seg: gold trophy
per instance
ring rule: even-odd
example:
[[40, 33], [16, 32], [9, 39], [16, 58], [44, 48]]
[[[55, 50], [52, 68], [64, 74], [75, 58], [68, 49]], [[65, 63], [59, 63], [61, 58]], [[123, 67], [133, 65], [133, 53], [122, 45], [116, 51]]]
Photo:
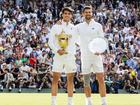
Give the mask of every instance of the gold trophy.
[[68, 47], [69, 38], [71, 38], [71, 35], [65, 33], [63, 29], [62, 32], [58, 35], [55, 36], [57, 37], [59, 46], [65, 51], [65, 54], [69, 53], [66, 51], [67, 45]]

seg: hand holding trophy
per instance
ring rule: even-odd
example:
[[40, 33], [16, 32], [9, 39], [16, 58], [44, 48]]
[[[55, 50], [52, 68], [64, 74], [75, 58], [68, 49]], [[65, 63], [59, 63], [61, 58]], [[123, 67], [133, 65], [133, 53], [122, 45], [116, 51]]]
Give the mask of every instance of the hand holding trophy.
[[66, 52], [62, 49], [60, 49], [56, 52], [60, 55], [66, 54], [64, 53]]

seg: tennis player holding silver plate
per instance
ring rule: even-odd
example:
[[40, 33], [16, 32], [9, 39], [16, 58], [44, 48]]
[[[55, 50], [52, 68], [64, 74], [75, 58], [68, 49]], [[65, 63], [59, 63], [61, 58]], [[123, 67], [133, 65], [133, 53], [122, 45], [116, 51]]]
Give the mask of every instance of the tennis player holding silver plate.
[[90, 75], [92, 72], [96, 73], [96, 77], [98, 81], [99, 85], [99, 90], [101, 98], [101, 105], [107, 105], [106, 98], [106, 89], [104, 79], [104, 71], [102, 59], [102, 54], [107, 48], [107, 43], [104, 38], [104, 34], [103, 29], [101, 24], [95, 21], [94, 20], [92, 15], [93, 15], [92, 7], [90, 6], [86, 6], [83, 10], [83, 16], [85, 20], [84, 22], [79, 24], [76, 26], [77, 30], [77, 34], [79, 35], [80, 39], [80, 43], [81, 57], [82, 67], [82, 71], [84, 78], [84, 90], [86, 97], [86, 104], [84, 105], [93, 105], [93, 101], [91, 100], [91, 96], [90, 79]]

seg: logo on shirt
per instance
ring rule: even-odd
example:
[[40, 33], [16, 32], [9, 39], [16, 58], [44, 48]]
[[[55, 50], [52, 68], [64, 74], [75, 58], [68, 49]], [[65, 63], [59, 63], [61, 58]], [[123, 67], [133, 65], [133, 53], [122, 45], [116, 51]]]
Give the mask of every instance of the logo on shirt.
[[93, 26], [92, 30], [96, 29], [94, 28]]

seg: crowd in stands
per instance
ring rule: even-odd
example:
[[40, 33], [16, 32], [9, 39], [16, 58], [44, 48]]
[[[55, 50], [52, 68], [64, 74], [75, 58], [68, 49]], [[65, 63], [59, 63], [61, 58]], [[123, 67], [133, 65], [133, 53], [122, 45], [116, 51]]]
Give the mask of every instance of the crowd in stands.
[[[10, 92], [14, 88], [18, 88], [20, 93], [22, 90], [22, 88], [38, 88], [38, 92], [43, 88], [51, 88], [52, 77], [52, 73], [51, 71], [53, 63], [53, 56], [55, 56], [51, 50], [48, 44], [50, 30], [53, 24], [54, 24], [61, 18], [60, 13], [61, 9], [65, 6], [71, 6], [75, 10], [74, 13], [72, 22], [76, 25], [77, 24], [83, 22], [82, 10], [85, 5], [92, 5], [93, 9], [94, 19], [103, 25], [103, 29], [105, 34], [105, 38], [107, 38], [109, 43], [109, 48], [103, 56], [103, 61], [105, 73], [105, 80], [108, 92], [118, 93], [119, 89], [123, 89], [130, 93], [137, 93], [136, 90], [140, 88], [140, 0], [77, 0], [0, 0], [0, 90], [3, 90], [3, 88], [9, 89]], [[75, 56], [76, 57], [77, 71], [74, 78], [74, 84], [76, 89], [83, 88], [83, 78], [80, 74], [81, 69], [80, 52], [80, 48], [77, 44], [77, 52]], [[91, 84], [92, 92], [98, 92], [98, 83], [96, 79], [96, 76], [93, 72], [91, 75]], [[59, 81], [59, 88], [66, 89], [66, 76], [63, 72], [61, 78]]]

